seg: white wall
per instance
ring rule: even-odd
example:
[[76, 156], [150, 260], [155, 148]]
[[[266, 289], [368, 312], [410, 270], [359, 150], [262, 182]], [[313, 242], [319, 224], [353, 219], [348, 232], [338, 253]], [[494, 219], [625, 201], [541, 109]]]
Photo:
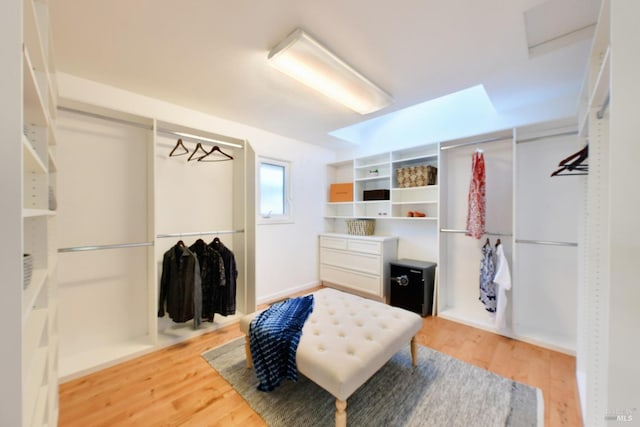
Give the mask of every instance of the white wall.
[[256, 295], [259, 302], [287, 294], [295, 290], [312, 286], [318, 283], [317, 260], [317, 235], [323, 231], [322, 210], [325, 176], [325, 164], [335, 160], [334, 151], [278, 135], [246, 125], [185, 108], [180, 106], [63, 73], [58, 73], [59, 92], [62, 105], [91, 105], [144, 117], [148, 117], [193, 128], [247, 140], [259, 155], [292, 161], [292, 187], [295, 221], [290, 224], [257, 226], [256, 249]]

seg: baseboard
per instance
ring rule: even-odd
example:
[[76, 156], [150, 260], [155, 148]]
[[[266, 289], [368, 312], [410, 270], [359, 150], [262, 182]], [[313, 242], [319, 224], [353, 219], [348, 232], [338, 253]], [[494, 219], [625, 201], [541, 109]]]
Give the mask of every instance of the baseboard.
[[285, 289], [276, 293], [265, 295], [258, 297], [256, 301], [257, 305], [264, 304], [272, 303], [276, 301], [281, 300], [293, 294], [303, 292], [318, 287], [321, 283], [317, 281], [302, 285]]

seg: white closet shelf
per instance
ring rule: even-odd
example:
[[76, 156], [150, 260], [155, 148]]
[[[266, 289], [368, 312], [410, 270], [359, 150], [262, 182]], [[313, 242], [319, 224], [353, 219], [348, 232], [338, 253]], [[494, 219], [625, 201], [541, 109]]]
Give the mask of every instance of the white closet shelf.
[[38, 20], [38, 16], [36, 12], [35, 5], [33, 0], [23, 0], [23, 11], [24, 41], [25, 45], [33, 55], [33, 65], [38, 70], [47, 71], [47, 67], [45, 51], [43, 44], [43, 39]]
[[37, 298], [41, 291], [43, 286], [46, 282], [48, 270], [43, 268], [37, 268], [32, 271], [31, 281], [23, 293], [23, 319], [26, 321], [34, 305]]
[[28, 367], [26, 375], [28, 376], [26, 383], [26, 396], [24, 409], [25, 418], [29, 421], [24, 425], [32, 425], [33, 417], [39, 394], [42, 387], [46, 387], [46, 383], [44, 383], [44, 376], [47, 365], [47, 361], [48, 351], [47, 347], [40, 347], [37, 351], [33, 358], [31, 365]]
[[403, 163], [419, 161], [437, 160], [438, 156], [438, 154], [432, 154], [428, 155], [419, 155], [403, 158], [392, 159], [392, 163], [396, 164], [397, 163]]
[[25, 218], [29, 218], [47, 216], [54, 216], [56, 215], [56, 211], [54, 211], [46, 209], [36, 209], [24, 208], [23, 211], [23, 217]]
[[142, 336], [135, 339], [133, 339], [72, 355], [65, 356], [61, 354], [59, 362], [59, 377], [61, 382], [65, 382], [85, 375], [89, 373], [115, 365], [130, 358], [148, 353], [157, 349], [151, 344], [149, 336]]
[[392, 205], [406, 205], [425, 204], [436, 204], [440, 203], [438, 201], [428, 200], [418, 200], [414, 201], [407, 201], [391, 202]]
[[388, 175], [383, 175], [369, 176], [355, 179], [356, 182], [366, 182], [380, 180], [388, 180], [391, 176], [387, 174]]
[[32, 312], [25, 326], [24, 338], [23, 343], [23, 348], [25, 355], [34, 354], [40, 343], [46, 326], [48, 313], [46, 309], [37, 309]]
[[23, 98], [25, 115], [24, 119], [25, 123], [34, 124], [40, 126], [48, 126], [48, 120], [42, 96], [36, 82], [37, 82], [32, 66], [26, 46], [23, 52]]
[[33, 417], [33, 425], [46, 425], [44, 415], [45, 417], [45, 410], [47, 406], [48, 396], [48, 387], [45, 383], [40, 389], [38, 393], [37, 400]]
[[28, 140], [25, 135], [22, 135], [23, 156], [24, 166], [24, 172], [39, 174], [47, 174], [47, 168], [44, 164], [40, 157], [32, 146]]

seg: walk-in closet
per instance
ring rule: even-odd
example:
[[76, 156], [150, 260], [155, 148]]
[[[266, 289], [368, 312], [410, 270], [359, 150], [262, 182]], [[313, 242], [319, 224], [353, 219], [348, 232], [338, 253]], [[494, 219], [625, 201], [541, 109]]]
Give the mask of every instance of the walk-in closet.
[[[247, 239], [252, 239], [251, 227], [246, 226], [247, 209], [253, 206], [254, 193], [248, 194], [246, 182], [246, 162], [252, 160], [252, 149], [245, 140], [144, 117], [101, 109], [74, 106], [60, 109], [58, 128], [62, 141], [59, 146], [60, 183], [59, 206], [59, 281], [60, 376], [70, 378], [182, 340], [229, 323], [255, 307], [253, 275], [248, 269]], [[160, 289], [164, 255], [179, 243], [185, 247], [191, 246], [200, 239], [207, 244], [219, 242], [234, 256], [233, 309], [201, 321], [195, 315], [175, 321], [168, 315], [159, 316]]]

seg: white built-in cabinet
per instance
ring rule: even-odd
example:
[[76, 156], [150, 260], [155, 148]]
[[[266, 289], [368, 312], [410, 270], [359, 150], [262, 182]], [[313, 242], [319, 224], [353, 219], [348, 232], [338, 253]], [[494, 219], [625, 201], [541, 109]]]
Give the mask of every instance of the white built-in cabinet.
[[365, 296], [388, 302], [389, 298], [389, 282], [390, 262], [396, 259], [397, 253], [397, 238], [388, 236], [359, 236], [331, 233], [326, 233], [319, 236], [319, 273], [321, 282], [328, 286], [335, 286], [346, 289]]
[[[376, 237], [389, 236], [397, 238], [398, 258], [420, 259], [437, 263], [436, 312], [439, 316], [571, 354], [576, 351], [578, 260], [578, 218], [581, 211], [579, 193], [584, 177], [550, 177], [560, 160], [580, 149], [575, 120], [569, 119], [514, 128], [334, 163], [327, 166], [328, 191], [331, 183], [354, 183], [354, 202], [326, 203], [325, 217], [328, 232], [346, 233], [345, 220], [353, 218], [376, 219]], [[512, 290], [508, 292], [507, 327], [497, 331], [494, 319], [485, 310], [479, 299], [479, 275], [482, 247], [488, 238], [493, 246], [500, 238], [508, 261], [513, 283]], [[483, 152], [486, 170], [486, 233], [480, 241], [465, 235], [472, 156], [478, 149]], [[437, 185], [403, 188], [398, 187], [395, 175], [398, 168], [426, 164], [438, 167]], [[370, 202], [362, 201], [362, 191], [379, 188], [390, 189], [390, 200]], [[408, 217], [408, 211], [421, 211], [427, 214], [424, 218]], [[320, 268], [322, 280], [325, 261], [321, 244]]]
[[[3, 272], [3, 300], [0, 317], [9, 330], [1, 352], [3, 382], [0, 409], [0, 424], [10, 426], [55, 426], [58, 419], [58, 337], [56, 209], [55, 200], [57, 189], [56, 134], [56, 116], [57, 90], [52, 58], [51, 35], [49, 25], [49, 2], [42, 0], [24, 0], [3, 5], [3, 27], [3, 80], [12, 87], [2, 89], [3, 101], [10, 104], [11, 111], [3, 110], [3, 139], [3, 196], [3, 228], [3, 237], [11, 254], [3, 253]], [[32, 270], [23, 266], [23, 254], [31, 255]], [[19, 334], [16, 341], [11, 338], [15, 333]], [[19, 195], [19, 201], [11, 195]]]
[[[241, 315], [255, 310], [255, 225], [255, 155], [250, 145], [244, 140], [156, 118], [62, 99], [59, 115], [59, 249], [59, 291], [60, 379], [65, 381], [218, 328], [238, 320]], [[204, 322], [196, 329], [191, 321], [175, 324], [168, 315], [158, 318], [159, 287], [164, 253], [181, 240], [188, 246], [202, 238], [207, 244], [217, 237], [234, 252], [238, 273], [235, 315], [223, 316], [216, 314], [214, 323]], [[199, 142], [208, 152], [215, 144], [234, 160], [203, 162], [188, 159], [198, 147]], [[189, 153], [169, 156], [180, 137]], [[174, 154], [185, 153], [180, 147]], [[197, 137], [219, 142], [207, 142]]]
[[581, 141], [589, 145], [589, 173], [582, 194], [585, 214], [581, 217], [581, 241], [578, 324], [579, 333], [576, 360], [578, 386], [585, 425], [600, 426], [637, 421], [640, 392], [638, 388], [640, 348], [636, 333], [640, 320], [638, 305], [640, 298], [640, 262], [640, 224], [637, 219], [640, 208], [640, 194], [635, 188], [640, 179], [637, 161], [640, 156], [640, 145], [638, 141], [638, 103], [640, 92], [637, 77], [640, 72], [637, 17], [640, 13], [640, 3], [631, 1], [603, 0], [586, 73], [579, 111]]
[[[344, 231], [344, 219], [353, 218], [380, 219], [401, 219], [411, 221], [437, 221], [438, 203], [438, 184], [407, 187], [399, 187], [397, 177], [397, 171], [402, 168], [427, 165], [437, 167], [438, 161], [437, 145], [433, 144], [416, 148], [394, 151], [331, 164], [327, 165], [327, 201], [325, 209], [325, 218], [331, 231]], [[353, 183], [353, 202], [330, 202], [328, 198], [329, 185], [338, 183]], [[389, 190], [389, 200], [364, 201], [364, 190]], [[424, 213], [424, 217], [410, 217], [407, 213], [417, 211]]]

